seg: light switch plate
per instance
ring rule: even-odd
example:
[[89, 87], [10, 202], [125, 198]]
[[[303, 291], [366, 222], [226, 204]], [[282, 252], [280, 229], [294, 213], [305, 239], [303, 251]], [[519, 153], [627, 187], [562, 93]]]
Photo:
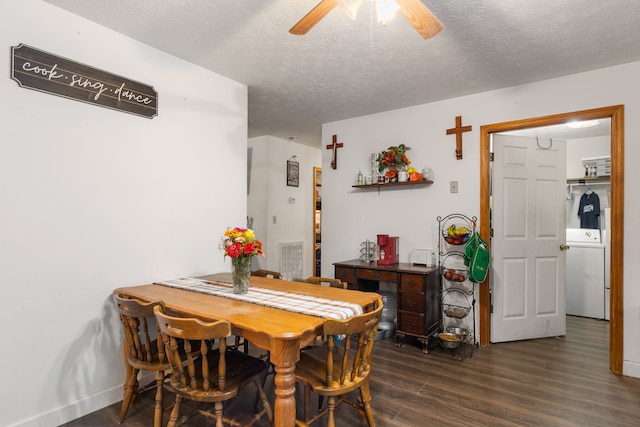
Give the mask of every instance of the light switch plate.
[[458, 193], [458, 181], [450, 181], [450, 193]]

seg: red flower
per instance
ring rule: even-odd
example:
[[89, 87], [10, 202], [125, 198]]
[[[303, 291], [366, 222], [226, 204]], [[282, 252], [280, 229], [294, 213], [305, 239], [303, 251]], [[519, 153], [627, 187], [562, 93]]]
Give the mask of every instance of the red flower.
[[242, 253], [242, 246], [238, 243], [232, 242], [226, 249], [228, 257], [229, 256], [233, 258], [240, 256]]
[[244, 245], [243, 251], [245, 255], [251, 255], [254, 253], [255, 249], [255, 247], [253, 243], [248, 243]]

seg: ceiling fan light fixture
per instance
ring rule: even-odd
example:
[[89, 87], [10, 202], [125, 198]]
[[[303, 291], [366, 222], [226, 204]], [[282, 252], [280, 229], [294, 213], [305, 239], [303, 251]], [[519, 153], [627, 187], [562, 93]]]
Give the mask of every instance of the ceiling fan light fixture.
[[341, 10], [351, 19], [355, 20], [357, 12], [361, 6], [362, 0], [337, 0], [338, 5]]
[[377, 15], [378, 22], [385, 26], [388, 20], [391, 20], [394, 16], [396, 11], [401, 8], [395, 0], [375, 0], [376, 11]]
[[[405, 18], [424, 39], [429, 39], [440, 33], [444, 27], [431, 11], [422, 3], [422, 0], [370, 0], [372, 15], [374, 3], [377, 11], [378, 22], [384, 26], [387, 21], [391, 19], [398, 9]], [[329, 13], [335, 8], [339, 6], [345, 14], [355, 19], [355, 16], [363, 0], [319, 0], [321, 1], [288, 31], [295, 35], [304, 35]]]
[[572, 121], [567, 123], [568, 127], [576, 129], [594, 127], [592, 126], [596, 126], [600, 123], [599, 122], [598, 120], [588, 120], [584, 121]]

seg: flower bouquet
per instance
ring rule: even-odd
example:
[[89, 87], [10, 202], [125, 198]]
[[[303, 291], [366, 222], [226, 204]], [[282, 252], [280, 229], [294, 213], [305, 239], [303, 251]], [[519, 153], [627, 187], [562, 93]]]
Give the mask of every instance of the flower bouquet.
[[234, 293], [247, 293], [249, 288], [249, 280], [251, 263], [251, 259], [256, 255], [264, 256], [262, 248], [262, 242], [256, 239], [253, 230], [245, 228], [236, 227], [227, 229], [224, 234], [219, 248], [223, 251], [225, 256], [231, 257], [232, 261], [232, 267], [233, 289]]
[[396, 179], [398, 170], [401, 170], [410, 164], [411, 162], [406, 155], [406, 151], [410, 149], [403, 144], [396, 146], [391, 146], [386, 150], [379, 153], [377, 157], [378, 167], [379, 172], [383, 172], [385, 169], [389, 169], [385, 175], [391, 180]]

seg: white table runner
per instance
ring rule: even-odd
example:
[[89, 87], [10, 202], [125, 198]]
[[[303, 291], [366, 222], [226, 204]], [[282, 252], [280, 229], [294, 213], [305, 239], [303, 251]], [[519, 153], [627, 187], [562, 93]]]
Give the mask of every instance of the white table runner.
[[235, 294], [231, 284], [217, 281], [210, 281], [194, 278], [184, 278], [166, 281], [155, 282], [155, 284], [197, 292], [261, 305], [318, 317], [338, 319], [339, 320], [349, 318], [364, 313], [360, 305], [343, 301], [307, 295], [290, 291], [281, 291], [251, 286], [247, 294]]

